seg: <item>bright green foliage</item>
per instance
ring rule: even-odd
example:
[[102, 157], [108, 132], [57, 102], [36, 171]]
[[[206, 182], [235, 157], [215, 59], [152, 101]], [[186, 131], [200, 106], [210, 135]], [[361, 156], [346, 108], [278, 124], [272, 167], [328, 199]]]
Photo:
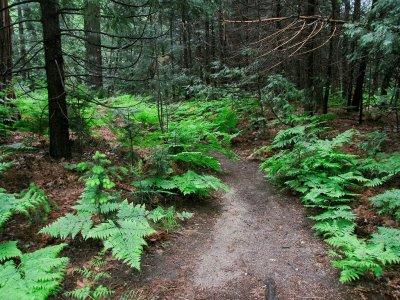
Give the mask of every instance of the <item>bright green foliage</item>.
[[0, 262], [2, 262], [9, 259], [19, 257], [21, 257], [22, 253], [18, 248], [17, 246], [17, 242], [15, 241], [7, 241], [9, 242], [0, 243]]
[[385, 192], [384, 193], [371, 198], [370, 200], [374, 207], [378, 208], [379, 209], [379, 213], [384, 214], [389, 214], [394, 215], [396, 219], [400, 221], [400, 190], [398, 189], [393, 189]]
[[50, 210], [49, 200], [41, 189], [39, 189], [36, 185], [32, 184], [27, 190], [22, 192], [19, 194], [9, 194], [4, 190], [0, 189], [0, 229], [14, 214], [23, 214], [28, 216], [32, 213], [42, 209], [45, 214], [48, 214]]
[[380, 154], [375, 157], [377, 158], [368, 158], [360, 160], [358, 169], [371, 178], [371, 180], [367, 182], [366, 186], [375, 187], [383, 184], [391, 179], [395, 176], [400, 173], [400, 153], [396, 152], [397, 153], [385, 154]]
[[139, 270], [140, 268], [140, 261], [144, 246], [147, 245], [145, 237], [149, 236], [155, 232], [150, 226], [146, 218], [138, 219], [133, 219], [119, 220], [115, 222], [111, 220], [105, 223], [102, 223], [93, 228], [87, 235], [88, 238], [93, 238], [102, 240], [106, 249], [111, 249], [114, 256], [131, 266]]
[[367, 181], [356, 169], [357, 161], [355, 156], [350, 154], [345, 153], [339, 149], [346, 143], [350, 142], [354, 132], [350, 130], [345, 132], [330, 140], [326, 140], [318, 139], [317, 135], [320, 131], [317, 126], [318, 122], [313, 125], [302, 125], [289, 129], [283, 131], [277, 135], [272, 145], [272, 149], [284, 149], [279, 152], [264, 162], [261, 166], [262, 170], [266, 172], [270, 178], [279, 183], [282, 183], [303, 194], [303, 202], [310, 206], [325, 207], [335, 203], [340, 204], [347, 201], [353, 195], [347, 188], [358, 182], [363, 182]]
[[186, 174], [173, 176], [169, 179], [157, 178], [152, 178], [137, 182], [134, 183], [137, 187], [142, 188], [156, 188], [169, 191], [178, 190], [184, 195], [190, 195], [209, 196], [211, 192], [222, 189], [222, 190], [226, 190], [226, 186], [217, 178], [213, 176], [209, 175], [200, 175], [193, 171], [189, 171], [185, 173]]
[[327, 243], [335, 247], [340, 249], [339, 259], [334, 261], [332, 265], [341, 270], [341, 282], [345, 283], [354, 280], [358, 279], [367, 272], [372, 272], [377, 277], [381, 277], [385, 265], [396, 264], [400, 263], [400, 256], [388, 245], [392, 245], [396, 243], [398, 248], [398, 237], [399, 231], [397, 231], [397, 236], [393, 234], [388, 237], [382, 235], [382, 228], [381, 231], [374, 238], [367, 242], [361, 239], [357, 238], [357, 236], [348, 234], [336, 236], [327, 239]]
[[[351, 202], [355, 195], [353, 190], [363, 184], [371, 184], [372, 180], [366, 179], [360, 171], [368, 172], [383, 182], [399, 172], [397, 165], [400, 161], [396, 155], [383, 158], [380, 162], [371, 159], [366, 163], [355, 156], [340, 150], [344, 145], [350, 143], [355, 132], [351, 130], [340, 134], [334, 138], [329, 140], [319, 138], [323, 125], [310, 120], [310, 124], [303, 124], [281, 131], [276, 137], [270, 149], [280, 151], [263, 163], [261, 167], [275, 182], [285, 185], [300, 193], [304, 204], [323, 211], [319, 214], [311, 218], [317, 222], [313, 228], [326, 239], [327, 243], [336, 248], [334, 266], [341, 271], [341, 282], [348, 282], [359, 278], [366, 273], [371, 272], [377, 277], [381, 276], [384, 268], [389, 265], [400, 263], [399, 248], [399, 230], [380, 228], [370, 241], [366, 241], [358, 238], [355, 233], [355, 215], [346, 203]], [[375, 204], [387, 208], [387, 197], [377, 197]]]
[[[52, 246], [40, 249], [32, 253], [22, 254], [18, 254], [21, 262], [18, 266], [11, 259], [0, 265], [0, 299], [6, 299], [39, 300], [46, 299], [51, 295], [58, 291], [61, 282], [64, 277], [68, 260], [66, 257], [58, 258], [59, 254], [66, 245], [62, 244], [56, 246]], [[8, 246], [13, 247], [12, 241]]]
[[101, 272], [100, 269], [105, 265], [104, 261], [101, 256], [97, 256], [90, 262], [89, 267], [84, 267], [80, 269], [74, 270], [74, 273], [77, 273], [83, 277], [84, 286], [68, 292], [64, 293], [65, 296], [80, 300], [91, 299], [97, 300], [102, 299], [108, 299], [115, 293], [107, 287], [101, 284], [101, 280], [102, 281], [111, 277], [109, 273], [105, 272]]
[[201, 152], [181, 152], [181, 153], [174, 155], [170, 156], [173, 160], [187, 163], [193, 166], [209, 169], [216, 171], [220, 171], [221, 170], [221, 166], [220, 162], [216, 158], [202, 154]]
[[[140, 269], [140, 259], [143, 251], [143, 247], [147, 244], [145, 238], [155, 232], [148, 220], [156, 221], [151, 212], [147, 211], [144, 205], [134, 205], [122, 200], [119, 194], [114, 190], [115, 184], [111, 177], [118, 173], [115, 168], [109, 167], [111, 163], [104, 154], [96, 153], [93, 158], [93, 163], [81, 163], [75, 167], [86, 172], [83, 177], [85, 180], [85, 189], [78, 202], [78, 204], [74, 207], [77, 211], [73, 214], [68, 214], [42, 229], [40, 232], [51, 236], [65, 238], [69, 237], [74, 238], [80, 233], [84, 239], [94, 238], [103, 241], [105, 249], [111, 250], [113, 255], [118, 259], [122, 260], [133, 268]], [[159, 221], [165, 217], [164, 215], [156, 220]]]
[[372, 235], [371, 243], [376, 244], [381, 244], [387, 249], [394, 252], [399, 258], [400, 256], [400, 231], [399, 229], [384, 227], [379, 227], [377, 232]]

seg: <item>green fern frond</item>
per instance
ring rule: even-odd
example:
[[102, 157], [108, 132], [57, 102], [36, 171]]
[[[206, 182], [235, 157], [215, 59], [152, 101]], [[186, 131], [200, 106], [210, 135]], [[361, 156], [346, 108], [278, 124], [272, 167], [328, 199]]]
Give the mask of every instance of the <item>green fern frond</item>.
[[18, 248], [17, 246], [17, 242], [15, 241], [10, 241], [6, 242], [0, 243], [0, 262], [10, 259], [10, 258], [21, 257], [22, 253]]
[[391, 190], [385, 191], [384, 193], [371, 198], [370, 200], [373, 206], [379, 209], [379, 213], [384, 214], [390, 214], [394, 216], [400, 221], [400, 189], [393, 189]]
[[42, 209], [46, 215], [50, 210], [50, 206], [49, 201], [44, 192], [35, 185], [31, 183], [31, 186], [27, 190], [20, 193], [19, 195], [7, 193], [5, 190], [0, 189], [0, 229], [14, 214], [23, 214], [29, 216], [33, 212]]
[[313, 227], [314, 230], [319, 234], [325, 237], [340, 236], [344, 235], [353, 234], [356, 226], [355, 226], [354, 222], [348, 220], [342, 219], [334, 219], [336, 220], [331, 220], [323, 221], [316, 223]]
[[182, 152], [175, 155], [172, 155], [171, 158], [176, 161], [184, 162], [192, 165], [196, 167], [199, 167], [216, 171], [220, 171], [221, 170], [221, 166], [220, 162], [216, 158], [209, 156], [202, 154], [204, 153], [198, 152]]
[[106, 249], [111, 249], [114, 257], [123, 261], [132, 267], [140, 270], [140, 263], [143, 246], [147, 245], [147, 244], [144, 238], [154, 233], [155, 232], [147, 222], [134, 220], [120, 220], [117, 224], [110, 220], [106, 223], [102, 223], [90, 230], [87, 236], [89, 238], [93, 238], [103, 240]]
[[75, 238], [77, 234], [81, 233], [85, 236], [86, 233], [91, 229], [93, 225], [93, 221], [91, 219], [91, 215], [87, 214], [68, 214], [63, 217], [61, 217], [51, 224], [41, 229], [40, 233], [49, 235], [53, 237], [59, 237], [64, 239], [70, 236], [73, 238]]
[[347, 206], [336, 206], [338, 207], [333, 207], [330, 209], [319, 215], [310, 218], [316, 221], [322, 221], [338, 219], [343, 219], [349, 221], [354, 221], [356, 218], [355, 214], [351, 211], [351, 207]]
[[0, 299], [37, 299], [42, 300], [46, 299], [57, 291], [65, 274], [68, 259], [64, 257], [58, 258], [59, 254], [66, 245], [62, 244], [56, 246], [52, 246], [40, 249], [32, 253], [23, 254], [21, 257], [21, 264], [17, 267], [12, 260], [0, 265]]

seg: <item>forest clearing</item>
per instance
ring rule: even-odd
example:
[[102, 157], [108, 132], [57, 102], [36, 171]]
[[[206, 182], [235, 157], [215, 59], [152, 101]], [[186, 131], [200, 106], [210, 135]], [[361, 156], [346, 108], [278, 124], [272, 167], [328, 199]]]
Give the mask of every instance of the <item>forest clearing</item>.
[[0, 300], [87, 299], [400, 299], [400, 125], [399, 110], [400, 88], [400, 0], [287, 1], [281, 0], [181, 0], [167, 1], [115, 0], [0, 0]]

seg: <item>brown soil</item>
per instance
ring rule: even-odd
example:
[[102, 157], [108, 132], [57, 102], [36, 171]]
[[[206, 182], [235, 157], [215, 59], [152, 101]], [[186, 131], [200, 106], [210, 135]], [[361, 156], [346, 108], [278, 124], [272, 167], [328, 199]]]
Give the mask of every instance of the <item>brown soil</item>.
[[338, 274], [330, 266], [327, 251], [322, 240], [314, 235], [310, 228], [311, 224], [306, 215], [305, 209], [293, 198], [280, 196], [266, 181], [258, 169], [258, 163], [243, 161], [232, 161], [221, 158], [225, 172], [222, 177], [231, 188], [221, 199], [218, 207], [212, 208], [208, 211], [200, 211], [187, 227], [173, 238], [169, 247], [165, 250], [160, 249], [147, 255], [144, 260], [142, 273], [138, 275], [132, 273], [121, 279], [127, 282], [127, 290], [136, 289], [134, 295], [140, 299], [266, 299], [268, 288], [275, 286], [277, 299], [356, 299], [356, 295], [351, 293], [350, 289], [338, 283]]

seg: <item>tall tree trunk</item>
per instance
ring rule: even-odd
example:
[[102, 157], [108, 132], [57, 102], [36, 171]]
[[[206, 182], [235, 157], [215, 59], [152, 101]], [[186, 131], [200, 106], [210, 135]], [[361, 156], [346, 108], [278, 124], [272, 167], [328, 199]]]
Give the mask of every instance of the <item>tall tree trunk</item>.
[[[362, 123], [363, 103], [363, 92], [365, 80], [366, 72], [368, 61], [368, 54], [366, 50], [364, 50], [362, 54], [361, 60], [359, 66], [355, 84], [354, 93], [352, 99], [352, 107], [356, 108], [360, 113], [360, 117], [359, 119], [360, 124]], [[372, 3], [372, 8], [374, 7], [377, 1], [378, 0], [373, 0]], [[356, 0], [359, 1], [361, 0]]]
[[354, 92], [353, 95], [351, 105], [356, 111], [360, 110], [360, 106], [363, 100], [363, 93], [365, 77], [366, 73], [367, 63], [367, 57], [363, 57], [358, 69], [356, 76]]
[[[20, 22], [18, 26], [19, 40], [19, 52], [21, 64], [23, 69], [27, 68], [27, 54], [26, 45], [25, 30], [23, 21], [24, 19], [23, 11], [21, 5], [18, 5], [17, 9], [18, 11], [18, 21]], [[27, 76], [27, 74], [24, 70], [21, 75], [24, 80], [26, 80]]]
[[[307, 43], [307, 48], [309, 52], [306, 57], [306, 91], [308, 99], [311, 103], [306, 109], [309, 113], [313, 111], [313, 107], [317, 102], [315, 95], [315, 55], [314, 51], [310, 51], [314, 48], [313, 38]], [[311, 16], [315, 15], [316, 10], [317, 0], [307, 0], [306, 7], [306, 15]], [[311, 32], [312, 28], [309, 29], [309, 35]]]
[[223, 10], [222, 6], [221, 6], [218, 11], [218, 23], [219, 43], [219, 58], [222, 63], [226, 62], [225, 61], [226, 47], [226, 42], [224, 26], [224, 21]]
[[[349, 86], [349, 66], [348, 61], [346, 56], [347, 56], [349, 49], [349, 43], [348, 39], [346, 35], [343, 36], [342, 44], [343, 42], [342, 51], [342, 71], [341, 69], [342, 77], [342, 95], [343, 99], [347, 99], [347, 93]], [[350, 19], [350, 11], [351, 9], [350, 0], [344, 0], [344, 18], [343, 16], [344, 21], [348, 22]]]
[[101, 16], [101, 12], [100, 3], [96, 0], [85, 0], [85, 8], [84, 25], [85, 37], [86, 59], [85, 63], [87, 71], [89, 72], [88, 84], [93, 88], [99, 90], [103, 88], [102, 63], [101, 33], [100, 35], [101, 27], [100, 20]]
[[[9, 9], [5, 9], [8, 7], [8, 0], [0, 0], [0, 55], [0, 92], [4, 90], [7, 86], [11, 84], [12, 80], [12, 31], [10, 15]], [[7, 92], [7, 97], [13, 97], [13, 92]]]
[[[327, 79], [325, 88], [325, 92], [323, 101], [322, 106], [322, 110], [323, 114], [327, 114], [328, 112], [328, 107], [330, 92], [332, 84], [333, 70], [333, 57], [334, 47], [336, 40], [334, 37], [336, 25], [333, 23], [331, 23], [331, 38], [329, 46], [329, 54], [328, 61], [327, 76], [326, 74]], [[339, 4], [337, 0], [331, 0], [331, 10], [332, 8], [331, 16], [334, 20], [338, 18], [339, 10]]]
[[381, 92], [380, 90], [381, 95], [387, 95], [387, 91], [390, 86], [390, 83], [393, 75], [393, 71], [394, 71], [393, 67], [390, 67], [385, 71], [381, 86]]
[[58, 4], [57, 0], [40, 0], [40, 5], [42, 17], [43, 35], [45, 58], [45, 65], [47, 81], [49, 118], [50, 152], [50, 156], [54, 158], [69, 158], [71, 155], [71, 146], [69, 136], [69, 124], [64, 81], [64, 64], [62, 54], [61, 33], [60, 29]]
[[[348, 85], [346, 93], [347, 99], [347, 106], [350, 107], [352, 106], [353, 87], [354, 81], [354, 70], [357, 66], [352, 61], [349, 66], [347, 79], [348, 77]], [[355, 0], [354, 4], [353, 21], [353, 22], [357, 22], [360, 21], [361, 15], [361, 0]], [[355, 42], [351, 42], [351, 48], [350, 53], [354, 52], [356, 46]]]
[[181, 35], [183, 47], [183, 67], [187, 69], [189, 68], [190, 62], [189, 43], [188, 39], [189, 39], [188, 29], [189, 23], [188, 25], [187, 8], [185, 3], [184, 3], [181, 8], [181, 16], [182, 20], [181, 29]]

